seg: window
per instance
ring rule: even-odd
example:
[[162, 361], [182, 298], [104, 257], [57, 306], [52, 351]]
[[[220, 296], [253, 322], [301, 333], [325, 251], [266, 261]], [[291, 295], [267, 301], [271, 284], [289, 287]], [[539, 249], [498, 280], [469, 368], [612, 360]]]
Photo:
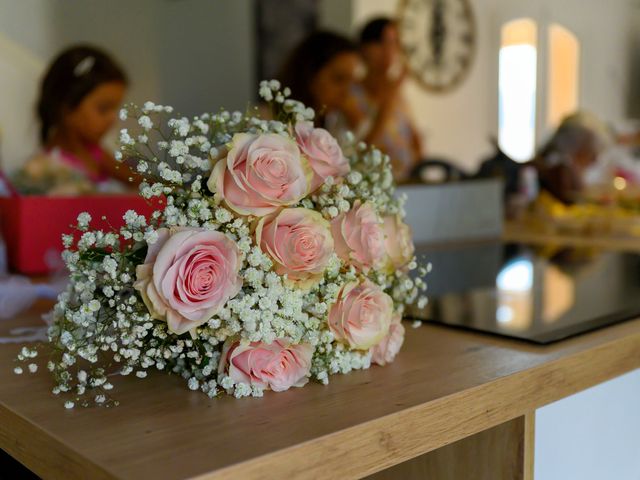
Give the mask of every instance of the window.
[[537, 31], [535, 22], [530, 19], [518, 19], [507, 23], [502, 27], [499, 60], [499, 129], [498, 135], [500, 147], [508, 156], [518, 161], [526, 161], [532, 158], [535, 148], [536, 90], [537, 46]]
[[549, 56], [547, 104], [547, 125], [552, 128], [556, 128], [564, 117], [576, 111], [578, 104], [579, 45], [576, 36], [563, 26], [556, 24], [551, 24], [548, 31], [549, 45]]
[[[579, 85], [579, 62], [580, 46], [576, 35], [564, 26], [554, 23], [550, 25], [547, 32], [548, 47], [546, 53], [538, 50], [537, 23], [532, 18], [522, 18], [506, 22], [501, 29], [501, 40], [499, 54], [498, 117], [498, 137], [500, 148], [510, 157], [519, 162], [525, 162], [533, 157], [540, 134], [536, 129], [536, 125], [555, 129], [565, 116], [576, 111], [578, 107]], [[541, 86], [537, 84], [538, 64], [547, 65], [547, 82]], [[544, 110], [539, 116], [536, 110], [537, 105]], [[547, 121], [537, 121], [537, 116]]]

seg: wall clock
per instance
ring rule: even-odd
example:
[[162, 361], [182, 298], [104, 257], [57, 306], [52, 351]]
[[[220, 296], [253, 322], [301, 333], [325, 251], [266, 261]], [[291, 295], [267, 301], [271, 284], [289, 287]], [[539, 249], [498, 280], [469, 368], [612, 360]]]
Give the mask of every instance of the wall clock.
[[476, 27], [474, 14], [469, 0], [401, 0], [398, 19], [400, 42], [411, 73], [426, 90], [437, 92], [449, 91], [460, 84], [470, 71], [476, 51]]

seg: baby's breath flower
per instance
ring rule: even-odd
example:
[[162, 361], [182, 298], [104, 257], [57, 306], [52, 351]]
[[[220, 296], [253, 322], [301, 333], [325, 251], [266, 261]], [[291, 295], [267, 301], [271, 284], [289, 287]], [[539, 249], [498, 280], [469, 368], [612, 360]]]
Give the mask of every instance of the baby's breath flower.
[[77, 220], [77, 225], [79, 229], [83, 231], [87, 229], [92, 219], [90, 214], [86, 212], [83, 212], [78, 215]]
[[200, 386], [199, 382], [198, 382], [197, 378], [193, 377], [191, 377], [190, 379], [189, 377], [188, 385], [189, 389], [194, 390], [198, 390]]
[[143, 129], [147, 131], [153, 128], [153, 123], [152, 121], [148, 115], [143, 115], [138, 119], [138, 123]]
[[120, 132], [120, 143], [123, 145], [128, 146], [135, 145], [135, 141], [129, 134], [127, 129], [122, 129]]
[[339, 212], [337, 208], [334, 206], [330, 206], [326, 211], [330, 218], [334, 218], [338, 216]]
[[147, 230], [144, 235], [144, 240], [148, 243], [146, 244], [151, 245], [157, 242], [158, 238], [158, 232], [155, 230]]
[[[52, 325], [48, 331], [53, 353], [46, 366], [55, 379], [54, 393], [75, 395], [64, 407], [107, 403], [106, 392], [113, 389], [103, 365], [113, 362], [113, 372], [145, 378], [149, 369], [173, 373], [185, 381], [187, 388], [200, 391], [212, 398], [223, 392], [239, 397], [263, 395], [264, 388], [234, 381], [226, 374], [217, 375], [222, 350], [229, 341], [272, 343], [277, 339], [310, 346], [314, 350], [309, 375], [321, 383], [328, 383], [330, 375], [370, 367], [371, 353], [355, 350], [337, 340], [327, 326], [327, 315], [345, 284], [363, 280], [363, 273], [333, 252], [311, 286], [300, 287], [290, 275], [276, 267], [272, 252], [263, 252], [256, 242], [256, 218], [237, 215], [227, 207], [222, 192], [210, 192], [206, 185], [216, 161], [223, 161], [237, 133], [282, 135], [291, 139], [294, 122], [312, 119], [316, 112], [290, 97], [291, 91], [276, 81], [260, 82], [260, 95], [274, 107], [278, 120], [265, 120], [252, 113], [221, 111], [214, 114], [206, 113], [190, 119], [185, 117], [164, 119], [173, 108], [146, 101], [142, 108], [131, 105], [120, 110], [120, 119], [131, 118], [131, 130], [120, 130], [120, 149], [114, 154], [119, 161], [126, 157], [141, 176], [140, 195], [160, 205], [147, 217], [130, 210], [124, 214], [124, 225], [119, 230], [102, 232], [89, 229], [90, 215], [82, 214], [78, 219], [79, 234], [65, 236], [63, 258], [71, 274], [71, 283], [54, 308]], [[176, 231], [193, 228], [219, 231], [237, 247], [241, 289], [190, 334], [177, 335], [152, 307], [156, 293], [140, 282], [142, 265], [158, 255], [161, 228]], [[345, 178], [327, 177], [320, 188], [284, 208], [304, 208], [319, 212], [326, 221], [349, 211], [356, 202], [370, 202], [377, 216], [404, 215], [404, 197], [395, 195], [389, 156], [364, 144], [355, 147], [353, 136], [346, 134], [342, 152], [350, 159], [351, 171]], [[409, 277], [405, 268], [391, 272], [373, 267], [365, 276], [392, 297], [395, 314], [402, 314], [406, 304], [426, 305], [424, 277], [430, 266]], [[17, 374], [36, 371], [35, 349], [23, 348], [18, 355]], [[197, 271], [204, 283], [212, 272]], [[413, 258], [406, 267], [415, 271], [418, 265]]]
[[234, 219], [233, 218], [232, 214], [227, 210], [225, 208], [219, 207], [215, 209], [215, 217], [217, 221], [221, 223], [225, 223], [229, 222]]

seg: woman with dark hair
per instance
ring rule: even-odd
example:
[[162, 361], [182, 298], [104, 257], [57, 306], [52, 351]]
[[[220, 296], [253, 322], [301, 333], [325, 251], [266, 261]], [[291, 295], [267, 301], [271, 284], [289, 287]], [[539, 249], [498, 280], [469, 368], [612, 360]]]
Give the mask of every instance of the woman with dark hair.
[[351, 89], [357, 78], [358, 68], [361, 62], [357, 47], [348, 39], [340, 35], [326, 31], [317, 31], [305, 38], [292, 52], [284, 64], [278, 77], [282, 84], [289, 87], [292, 93], [292, 97], [313, 108], [316, 112], [316, 121], [322, 126], [332, 122], [327, 117], [338, 112], [348, 116], [354, 115], [354, 105], [350, 95]]
[[79, 190], [95, 188], [111, 179], [126, 181], [133, 175], [128, 168], [117, 163], [111, 154], [104, 150], [100, 145], [101, 140], [114, 124], [125, 93], [128, 81], [125, 72], [104, 52], [91, 46], [76, 46], [63, 51], [51, 64], [42, 81], [37, 106], [37, 113], [40, 123], [40, 137], [43, 153], [30, 159], [23, 172], [34, 181], [43, 178], [73, 178], [84, 184]]
[[361, 133], [364, 140], [377, 146], [390, 156], [395, 178], [399, 181], [407, 180], [415, 166], [420, 162], [422, 155], [421, 140], [409, 113], [409, 109], [401, 95], [401, 88], [405, 80], [407, 71], [400, 58], [400, 49], [397, 26], [392, 19], [381, 17], [369, 21], [360, 32], [360, 49], [366, 68], [366, 75], [362, 83], [354, 88], [353, 95], [357, 103], [359, 113], [353, 123], [353, 128]]

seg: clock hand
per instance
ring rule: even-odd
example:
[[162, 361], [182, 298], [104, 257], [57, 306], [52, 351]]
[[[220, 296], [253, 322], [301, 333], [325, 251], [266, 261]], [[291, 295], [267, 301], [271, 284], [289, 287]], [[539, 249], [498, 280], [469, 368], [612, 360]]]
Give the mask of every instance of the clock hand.
[[431, 28], [429, 33], [429, 37], [433, 59], [435, 64], [439, 66], [442, 63], [444, 50], [444, 43], [446, 36], [446, 25], [444, 20], [445, 8], [445, 4], [444, 0], [435, 0], [432, 15]]

